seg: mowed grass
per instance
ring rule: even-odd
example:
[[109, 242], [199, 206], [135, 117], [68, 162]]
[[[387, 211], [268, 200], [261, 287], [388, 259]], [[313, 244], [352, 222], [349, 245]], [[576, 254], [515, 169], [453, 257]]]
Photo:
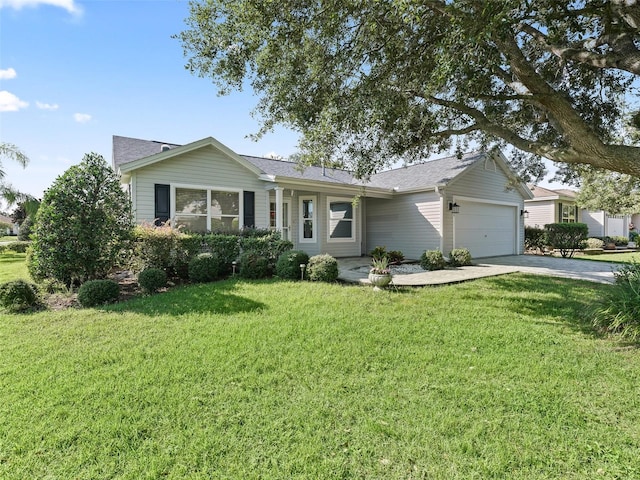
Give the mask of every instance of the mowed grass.
[[625, 263], [640, 262], [640, 252], [626, 252], [622, 253], [605, 253], [597, 255], [578, 255], [573, 258], [584, 260], [590, 260], [607, 262], [614, 263]]
[[0, 254], [0, 283], [21, 279], [31, 281], [31, 278], [28, 272], [27, 266], [25, 261], [26, 255], [25, 253], [18, 253], [11, 251], [6, 251], [1, 253]]
[[186, 287], [105, 308], [0, 316], [0, 478], [91, 479], [95, 478], [298, 479], [456, 479], [640, 478], [640, 354], [636, 348], [593, 334], [585, 314], [608, 286], [545, 277], [513, 275], [436, 288], [376, 292], [365, 287], [276, 281], [230, 281]]

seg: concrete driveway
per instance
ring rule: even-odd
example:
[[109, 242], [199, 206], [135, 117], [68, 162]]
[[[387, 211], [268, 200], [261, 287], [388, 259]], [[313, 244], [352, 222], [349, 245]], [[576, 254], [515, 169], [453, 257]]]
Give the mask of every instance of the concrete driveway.
[[586, 260], [580, 260], [537, 255], [518, 255], [516, 256], [507, 256], [475, 259], [473, 263], [492, 266], [508, 266], [516, 268], [517, 271], [536, 274], [584, 280], [601, 283], [613, 283], [615, 279], [613, 274], [621, 265], [606, 262]]
[[[413, 286], [436, 285], [466, 281], [486, 277], [501, 275], [518, 272], [585, 280], [600, 283], [611, 283], [615, 281], [613, 273], [620, 265], [597, 261], [568, 259], [545, 256], [529, 255], [517, 255], [474, 259], [474, 265], [436, 271], [423, 271], [418, 273], [400, 274], [393, 274], [393, 284], [397, 286]], [[339, 258], [339, 278], [343, 281], [354, 283], [368, 284], [367, 274], [370, 261], [368, 257]]]

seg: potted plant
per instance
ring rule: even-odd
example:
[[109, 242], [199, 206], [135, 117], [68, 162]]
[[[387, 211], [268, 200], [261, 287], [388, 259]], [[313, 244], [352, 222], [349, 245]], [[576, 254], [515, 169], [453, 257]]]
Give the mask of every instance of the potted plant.
[[391, 282], [392, 276], [389, 266], [388, 258], [385, 256], [380, 258], [373, 258], [371, 268], [368, 277], [370, 283], [376, 288], [387, 286]]

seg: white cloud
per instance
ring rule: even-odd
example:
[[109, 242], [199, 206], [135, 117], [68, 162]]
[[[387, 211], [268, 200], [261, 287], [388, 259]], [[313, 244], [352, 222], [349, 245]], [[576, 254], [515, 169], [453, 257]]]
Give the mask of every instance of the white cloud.
[[0, 112], [11, 112], [21, 110], [19, 109], [28, 107], [28, 103], [21, 100], [13, 94], [7, 91], [0, 91]]
[[0, 69], [0, 79], [6, 80], [16, 78], [17, 74], [14, 68], [9, 68], [4, 70]]
[[36, 100], [36, 105], [38, 109], [44, 110], [48, 110], [53, 111], [58, 109], [60, 105], [54, 104], [49, 104], [37, 101]]
[[18, 10], [24, 7], [36, 7], [40, 5], [48, 5], [65, 9], [70, 13], [78, 15], [82, 13], [81, 7], [73, 0], [0, 0], [0, 8], [6, 7]]
[[73, 116], [75, 121], [79, 123], [85, 123], [89, 122], [92, 118], [92, 116], [88, 114], [79, 113], [75, 113]]
[[277, 160], [282, 160], [285, 158], [274, 151], [273, 151], [264, 155], [264, 158], [267, 158]]

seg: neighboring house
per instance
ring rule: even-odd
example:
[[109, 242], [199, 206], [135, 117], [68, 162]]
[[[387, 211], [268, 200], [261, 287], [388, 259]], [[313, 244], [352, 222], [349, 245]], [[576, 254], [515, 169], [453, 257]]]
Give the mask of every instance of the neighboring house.
[[0, 215], [0, 222], [11, 226], [5, 230], [7, 231], [0, 231], [0, 236], [5, 235], [17, 235], [19, 231], [19, 227], [17, 223], [14, 223], [10, 217], [4, 215]]
[[271, 228], [282, 232], [283, 237], [308, 254], [328, 253], [336, 257], [361, 256], [380, 244], [391, 250], [401, 250], [407, 258], [417, 259], [426, 249], [438, 249], [447, 254], [453, 248], [468, 248], [474, 258], [523, 253], [523, 201], [533, 197], [526, 185], [514, 182], [515, 176], [499, 151], [444, 158], [376, 174], [367, 182], [360, 181], [347, 171], [317, 167], [300, 167], [292, 162], [239, 155], [211, 137], [181, 146], [159, 142], [113, 136], [113, 165], [131, 196], [136, 222], [168, 221], [196, 231], [249, 227]]
[[615, 236], [628, 236], [628, 226], [631, 221], [631, 215], [610, 215], [603, 211], [590, 211], [579, 208], [576, 202], [577, 192], [569, 189], [549, 189], [537, 186], [528, 186], [532, 191], [534, 198], [525, 201], [525, 205], [528, 215], [524, 225], [541, 228], [550, 223], [572, 223], [579, 222], [587, 224], [589, 231], [588, 235], [592, 237]]

